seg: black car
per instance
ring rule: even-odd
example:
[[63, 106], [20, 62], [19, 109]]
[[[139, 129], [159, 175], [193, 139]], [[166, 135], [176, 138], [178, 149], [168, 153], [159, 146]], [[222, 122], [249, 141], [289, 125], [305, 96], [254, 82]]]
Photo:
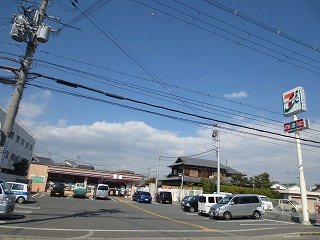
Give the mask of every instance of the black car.
[[198, 201], [199, 197], [198, 195], [196, 196], [189, 196], [189, 197], [185, 203], [183, 207], [183, 210], [186, 211], [193, 212], [198, 211]]
[[50, 196], [59, 196], [63, 197], [64, 195], [65, 187], [64, 183], [55, 183], [51, 190]]
[[171, 192], [167, 192], [163, 191], [164, 192], [159, 192], [156, 197], [156, 202], [164, 204], [165, 203], [173, 204], [172, 203], [172, 194]]

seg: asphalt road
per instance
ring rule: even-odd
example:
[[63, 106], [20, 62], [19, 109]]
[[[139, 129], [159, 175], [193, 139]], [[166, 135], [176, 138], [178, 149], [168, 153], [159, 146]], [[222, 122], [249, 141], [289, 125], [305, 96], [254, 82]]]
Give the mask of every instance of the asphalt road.
[[71, 239], [97, 239], [101, 238], [116, 239], [236, 239], [247, 239], [253, 237], [257, 239], [296, 239], [320, 239], [320, 227], [302, 225], [289, 219], [277, 219], [271, 215], [263, 216], [260, 220], [246, 219], [239, 219], [228, 221], [210, 219], [209, 217], [200, 216], [196, 213], [183, 212], [177, 204], [162, 205], [157, 203], [148, 204], [132, 202], [129, 198], [111, 197], [106, 200], [94, 200], [90, 198], [85, 199], [68, 197], [50, 197], [48, 193], [38, 193], [33, 196], [32, 201], [24, 204], [17, 204], [15, 212], [11, 216], [0, 217], [0, 239], [33, 239], [37, 238], [44, 239], [54, 238]]

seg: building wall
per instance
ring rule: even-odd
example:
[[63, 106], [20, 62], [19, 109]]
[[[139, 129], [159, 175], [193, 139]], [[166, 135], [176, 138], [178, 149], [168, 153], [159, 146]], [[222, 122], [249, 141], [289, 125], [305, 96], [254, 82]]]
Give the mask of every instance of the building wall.
[[44, 192], [45, 190], [46, 184], [48, 177], [48, 166], [44, 165], [35, 164], [31, 164], [30, 167], [28, 178], [32, 179], [35, 177], [40, 177], [40, 178], [44, 177], [44, 182], [36, 182], [32, 181], [32, 187], [31, 191], [34, 192]]
[[[23, 158], [31, 162], [35, 141], [34, 137], [31, 134], [26, 128], [16, 122], [15, 122], [13, 126], [12, 133], [8, 139], [7, 137], [7, 145], [6, 152], [3, 158], [2, 167], [3, 171], [10, 170], [14, 170], [13, 164], [20, 161]], [[0, 120], [2, 127], [6, 117], [6, 113], [0, 107]]]

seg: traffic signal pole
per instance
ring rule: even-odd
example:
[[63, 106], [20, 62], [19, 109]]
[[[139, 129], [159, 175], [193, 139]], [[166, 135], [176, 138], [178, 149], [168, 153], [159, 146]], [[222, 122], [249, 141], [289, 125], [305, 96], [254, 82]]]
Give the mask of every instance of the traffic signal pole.
[[[2, 127], [1, 136], [0, 147], [4, 147], [6, 140], [9, 136], [12, 130], [23, 94], [27, 77], [29, 72], [29, 69], [32, 63], [34, 53], [38, 44], [38, 41], [36, 35], [36, 31], [31, 34], [26, 50], [23, 62], [21, 63], [21, 67], [20, 71], [12, 97], [4, 123]], [[37, 30], [43, 22], [46, 15], [46, 10], [49, 0], [43, 0], [40, 7], [38, 20], [36, 24]]]

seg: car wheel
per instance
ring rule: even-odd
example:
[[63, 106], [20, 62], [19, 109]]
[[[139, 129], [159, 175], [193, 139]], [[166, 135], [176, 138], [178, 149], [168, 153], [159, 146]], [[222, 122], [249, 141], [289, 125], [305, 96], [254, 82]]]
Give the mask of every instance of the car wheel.
[[140, 199], [138, 197], [137, 202], [140, 203]]
[[282, 209], [279, 205], [278, 210], [281, 211], [282, 211]]
[[292, 208], [292, 212], [296, 212], [296, 209], [294, 208]]
[[259, 211], [254, 211], [253, 214], [253, 218], [256, 219], [260, 219], [261, 215]]
[[16, 201], [16, 202], [20, 204], [24, 202], [26, 200], [22, 197], [18, 197]]
[[231, 218], [232, 217], [230, 212], [225, 212], [223, 215], [224, 220], [225, 220], [229, 221]]
[[190, 207], [190, 211], [192, 214], [195, 210], [194, 207]]

